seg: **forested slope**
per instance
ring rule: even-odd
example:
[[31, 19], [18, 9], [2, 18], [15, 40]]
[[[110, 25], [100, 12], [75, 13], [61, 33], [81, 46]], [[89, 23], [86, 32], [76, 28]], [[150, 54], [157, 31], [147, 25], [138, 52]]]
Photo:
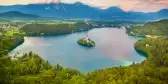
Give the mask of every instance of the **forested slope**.
[[127, 29], [127, 33], [131, 35], [168, 35], [168, 19], [164, 19], [166, 20], [162, 20], [155, 22], [151, 22], [147, 23], [142, 26], [135, 26], [131, 28]]
[[73, 32], [84, 31], [84, 30], [86, 31], [94, 27], [91, 27], [91, 25], [86, 25], [88, 24], [77, 22], [79, 23], [69, 23], [53, 24], [29, 24], [22, 27], [21, 30], [23, 31], [28, 35], [51, 35], [56, 34], [54, 35], [63, 34], [68, 34]]

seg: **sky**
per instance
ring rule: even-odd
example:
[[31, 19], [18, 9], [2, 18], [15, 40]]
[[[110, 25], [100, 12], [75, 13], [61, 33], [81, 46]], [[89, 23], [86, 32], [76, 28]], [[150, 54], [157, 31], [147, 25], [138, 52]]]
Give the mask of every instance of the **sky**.
[[133, 11], [148, 12], [153, 12], [158, 11], [162, 9], [168, 9], [168, 0], [0, 0], [0, 5], [8, 5], [23, 4], [41, 3], [47, 3], [54, 2], [56, 3], [60, 2], [69, 3], [81, 2], [91, 6], [98, 7], [104, 9], [105, 9], [112, 6], [117, 6], [124, 10], [125, 11]]

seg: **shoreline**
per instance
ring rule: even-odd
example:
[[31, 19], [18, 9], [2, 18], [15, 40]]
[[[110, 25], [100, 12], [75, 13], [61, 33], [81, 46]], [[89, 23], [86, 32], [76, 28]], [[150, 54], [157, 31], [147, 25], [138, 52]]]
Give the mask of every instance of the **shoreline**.
[[[142, 50], [136, 49], [135, 46], [136, 41], [134, 44], [134, 48], [138, 54], [142, 55], [142, 57], [148, 57], [146, 52], [145, 52]], [[68, 35], [72, 33], [70, 33], [66, 34], [68, 33], [64, 34], [66, 33], [62, 34], [52, 34], [40, 36], [35, 35], [34, 37], [44, 37], [42, 36], [46, 37], [53, 36]], [[18, 47], [23, 43], [24, 43], [25, 39], [24, 39], [21, 41], [15, 46], [11, 49], [9, 53], [13, 50]], [[26, 35], [22, 38], [27, 37], [32, 37], [30, 36], [26, 36]], [[139, 62], [140, 63], [141, 63], [145, 60], [147, 59], [145, 58], [144, 60]], [[132, 64], [128, 65], [122, 65], [123, 66], [130, 66]], [[81, 72], [81, 73], [86, 74], [89, 72], [85, 73]], [[102, 69], [97, 69], [100, 70], [105, 68], [100, 68]], [[79, 31], [82, 32], [86, 32], [84, 31]], [[128, 35], [128, 34], [126, 35], [131, 36], [133, 35]], [[77, 33], [79, 32], [75, 32], [73, 33]], [[139, 37], [138, 35], [137, 37]], [[115, 65], [114, 67], [116, 67]], [[135, 36], [135, 35], [134, 34], [134, 36]], [[142, 36], [141, 35], [141, 37], [142, 37]], [[143, 37], [143, 39], [144, 39], [144, 38]], [[137, 42], [138, 42], [138, 41], [137, 40]], [[119, 65], [118, 64], [118, 66], [119, 66]], [[112, 65], [112, 67], [113, 67], [113, 66]], [[121, 66], [121, 65], [120, 65], [120, 66]]]
[[[25, 40], [24, 37], [46, 37], [55, 36], [68, 35], [75, 33], [83, 32], [87, 32], [93, 29], [96, 29], [94, 28], [89, 28], [91, 29], [87, 30], [76, 31], [72, 33], [68, 33], [54, 34], [50, 34], [36, 35], [38, 34], [34, 35], [36, 34], [32, 35], [34, 34], [30, 35], [24, 35], [22, 40], [20, 41], [15, 45], [11, 48], [9, 49], [9, 53], [13, 50], [19, 46], [24, 43]], [[139, 40], [138, 41], [134, 43], [134, 48], [136, 51], [138, 53], [144, 56], [144, 57], [148, 57], [147, 51], [146, 53], [145, 51], [135, 48], [135, 45]], [[144, 40], [146, 37], [146, 35], [133, 35], [126, 33], [128, 36], [142, 37]], [[127, 32], [127, 30], [125, 31]]]
[[9, 49], [9, 53], [15, 49], [19, 46], [24, 43], [25, 39], [24, 41], [24, 36], [23, 39], [19, 41], [19, 42]]
[[75, 33], [84, 32], [90, 31], [91, 30], [95, 28], [91, 28], [88, 30], [81, 30], [72, 32], [64, 33], [51, 34], [41, 34], [43, 35], [37, 34], [28, 34], [24, 36], [25, 38], [25, 36], [28, 37], [34, 37], [47, 36], [45, 37], [50, 36], [54, 36], [67, 35]]
[[137, 53], [138, 53], [143, 56], [147, 58], [148, 57], [148, 53], [140, 49], [134, 47]]
[[76, 31], [72, 33], [68, 32], [70, 33], [66, 33], [56, 34], [47, 34], [41, 35], [35, 34], [37, 35], [33, 34], [35, 35], [31, 34], [33, 35], [24, 35], [22, 38], [17, 44], [13, 45], [13, 47], [9, 48], [8, 53], [9, 53], [15, 49], [19, 46], [24, 43], [25, 40], [24, 37], [43, 37], [56, 36], [67, 35], [80, 32], [86, 32], [95, 28], [91, 28], [88, 30], [84, 30]]
[[[72, 33], [67, 33], [55, 34], [51, 34], [37, 35], [33, 34], [35, 35], [24, 35], [22, 40], [20, 41], [18, 42], [20, 43], [18, 43], [11, 48], [9, 49], [9, 53], [10, 52], [22, 44], [23, 44], [25, 39], [23, 38], [26, 37], [46, 37], [55, 36], [68, 35], [75, 33], [84, 32], [90, 31], [91, 30], [96, 28], [89, 28], [91, 29], [87, 30], [76, 31]], [[136, 48], [135, 49], [135, 45], [138, 41], [134, 43], [134, 49], [140, 54], [145, 55], [145, 57], [147, 57], [147, 53], [144, 51], [140, 50]], [[129, 36], [142, 37], [143, 39], [146, 38], [146, 35], [131, 35], [127, 33], [126, 34]], [[127, 30], [125, 31], [127, 32]]]
[[[135, 47], [135, 45], [139, 40], [138, 41], [134, 43], [134, 48], [136, 51], [138, 53], [143, 56], [147, 58], [148, 57], [148, 53], [142, 50]], [[135, 35], [127, 33], [128, 30], [126, 28], [126, 34], [129, 36], [135, 37], [133, 36], [138, 37], [142, 37], [142, 39], [145, 39], [146, 37], [146, 35]]]

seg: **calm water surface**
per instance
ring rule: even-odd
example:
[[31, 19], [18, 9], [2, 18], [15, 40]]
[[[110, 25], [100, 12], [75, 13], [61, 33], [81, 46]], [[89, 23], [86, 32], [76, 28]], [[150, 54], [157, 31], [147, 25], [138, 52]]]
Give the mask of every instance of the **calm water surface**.
[[74, 68], [84, 73], [98, 69], [107, 68], [115, 66], [120, 66], [120, 65], [124, 66], [132, 64], [134, 62], [138, 63], [143, 61], [144, 59], [145, 61], [145, 57], [137, 53], [134, 48], [134, 43], [138, 40], [142, 38], [140, 37], [136, 37], [128, 36], [125, 32], [125, 30], [114, 28], [101, 28], [99, 29], [95, 29], [88, 31], [88, 34], [90, 38], [96, 42], [96, 46], [93, 48], [86, 48], [81, 46], [77, 44], [77, 40], [85, 36], [86, 36], [86, 32], [77, 33], [66, 35], [57, 36], [37, 37], [25, 37], [25, 42], [10, 53], [12, 55], [13, 55], [18, 52], [21, 53], [25, 53], [31, 51], [32, 51], [38, 54], [43, 58], [48, 61], [52, 64], [56, 64], [58, 63], [63, 66], [69, 68]]

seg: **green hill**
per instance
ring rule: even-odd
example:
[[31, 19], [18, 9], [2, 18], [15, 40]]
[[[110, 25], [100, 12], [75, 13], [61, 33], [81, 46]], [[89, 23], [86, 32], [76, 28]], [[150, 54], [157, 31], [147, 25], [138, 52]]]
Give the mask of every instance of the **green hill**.
[[164, 19], [166, 20], [162, 20], [155, 22], [151, 22], [147, 23], [142, 26], [135, 26], [129, 29], [126, 30], [128, 30], [127, 33], [131, 35], [166, 35], [167, 37], [168, 33], [167, 34], [168, 30], [168, 19]]
[[38, 18], [39, 16], [31, 14], [26, 14], [16, 11], [10, 11], [8, 12], [0, 13], [0, 18]]
[[93, 27], [90, 26], [92, 25], [88, 25], [82, 22], [81, 23], [79, 22], [76, 22], [72, 23], [64, 23], [50, 24], [46, 23], [48, 24], [30, 24], [26, 25], [21, 28], [22, 31], [26, 32], [27, 35], [32, 35], [30, 36], [35, 35], [39, 35], [37, 36], [42, 35], [53, 35], [57, 34], [55, 35], [62, 34], [68, 34], [74, 32], [82, 31], [87, 30]]

